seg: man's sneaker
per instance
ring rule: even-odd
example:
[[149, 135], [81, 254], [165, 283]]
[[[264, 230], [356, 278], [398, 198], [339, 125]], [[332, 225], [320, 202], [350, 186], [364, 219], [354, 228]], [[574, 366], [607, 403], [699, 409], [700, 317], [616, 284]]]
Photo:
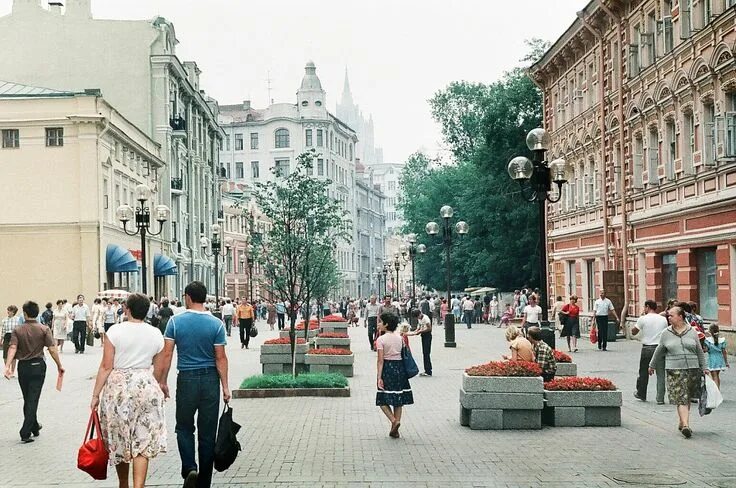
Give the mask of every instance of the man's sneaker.
[[22, 437], [21, 442], [25, 444], [34, 442], [34, 439], [29, 437], [27, 438], [23, 438]]
[[423, 372], [419, 374], [421, 375], [419, 376], [432, 376], [432, 374], [430, 373]]
[[643, 398], [639, 396], [638, 392], [635, 391], [633, 395], [637, 399], [644, 402], [646, 401], [646, 398]]
[[198, 473], [196, 470], [191, 470], [187, 475], [185, 479], [183, 484], [183, 488], [196, 488], [197, 483]]

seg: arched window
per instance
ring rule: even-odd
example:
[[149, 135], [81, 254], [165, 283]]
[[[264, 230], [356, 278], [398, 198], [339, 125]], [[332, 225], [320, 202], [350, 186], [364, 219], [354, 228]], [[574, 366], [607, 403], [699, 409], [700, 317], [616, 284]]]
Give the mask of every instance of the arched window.
[[275, 148], [286, 148], [290, 147], [290, 138], [288, 129], [283, 128], [275, 130]]

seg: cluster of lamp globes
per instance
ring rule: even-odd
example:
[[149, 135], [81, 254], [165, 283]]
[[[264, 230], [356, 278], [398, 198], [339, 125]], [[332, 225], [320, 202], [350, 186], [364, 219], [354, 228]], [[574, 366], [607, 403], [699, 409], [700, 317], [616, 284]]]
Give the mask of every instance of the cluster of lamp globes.
[[[511, 178], [520, 182], [531, 179], [534, 173], [535, 167], [534, 163], [526, 157], [522, 156], [516, 156], [508, 163], [508, 172]], [[535, 128], [528, 133], [526, 140], [529, 150], [545, 152], [551, 147], [551, 137], [547, 131], [541, 128]], [[561, 158], [556, 158], [547, 165], [550, 171], [550, 175], [551, 181], [557, 184], [562, 184], [570, 180], [572, 168]]]
[[[139, 212], [146, 212], [150, 217], [150, 214], [145, 203], [151, 199], [151, 190], [146, 184], [139, 184], [135, 190], [135, 198], [140, 204]], [[136, 216], [136, 212], [129, 204], [123, 204], [116, 209], [116, 218], [125, 225]], [[161, 223], [168, 221], [171, 214], [170, 208], [165, 205], [157, 205], [154, 210], [155, 221], [156, 220]]]

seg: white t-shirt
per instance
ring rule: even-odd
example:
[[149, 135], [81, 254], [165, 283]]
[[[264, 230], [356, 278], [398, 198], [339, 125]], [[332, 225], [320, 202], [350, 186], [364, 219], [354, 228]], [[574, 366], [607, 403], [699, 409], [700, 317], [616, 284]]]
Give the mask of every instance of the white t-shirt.
[[136, 323], [125, 321], [109, 329], [106, 335], [106, 340], [109, 340], [115, 349], [115, 354], [113, 368], [118, 369], [146, 369], [152, 367], [152, 358], [164, 348], [164, 339], [159, 329], [144, 322]]
[[230, 316], [234, 315], [235, 309], [235, 308], [232, 303], [226, 303], [222, 308], [222, 315], [225, 316]]
[[638, 334], [643, 345], [658, 345], [663, 331], [668, 328], [668, 322], [666, 318], [657, 313], [651, 312], [642, 316], [637, 319], [636, 328], [640, 331]]
[[610, 299], [606, 298], [600, 299], [600, 298], [595, 300], [594, 304], [595, 316], [608, 316], [609, 312], [614, 309], [613, 305]]
[[74, 321], [86, 321], [90, 313], [89, 307], [85, 304], [81, 305], [77, 304], [73, 306], [72, 311]]
[[420, 331], [423, 330], [427, 330], [431, 332], [432, 327], [431, 322], [431, 321], [427, 315], [422, 314], [421, 318], [418, 319], [418, 327]]
[[542, 312], [541, 306], [537, 305], [534, 306], [530, 305], [525, 306], [523, 311], [526, 316], [526, 323], [539, 323], [539, 316]]

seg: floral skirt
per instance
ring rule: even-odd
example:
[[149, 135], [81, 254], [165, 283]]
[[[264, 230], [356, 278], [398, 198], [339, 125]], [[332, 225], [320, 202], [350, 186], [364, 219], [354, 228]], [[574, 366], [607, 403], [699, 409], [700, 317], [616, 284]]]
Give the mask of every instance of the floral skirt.
[[113, 369], [108, 378], [100, 399], [100, 419], [102, 435], [109, 452], [111, 465], [130, 462], [139, 455], [150, 459], [167, 450], [167, 434], [164, 411], [164, 396], [150, 369]]
[[384, 360], [381, 379], [382, 378], [384, 385], [384, 390], [377, 390], [376, 399], [376, 405], [381, 406], [385, 405], [392, 406], [400, 406], [413, 404], [413, 394], [401, 360]]
[[692, 398], [698, 400], [700, 396], [701, 381], [702, 371], [696, 367], [689, 369], [672, 369], [666, 370], [667, 386], [669, 399], [669, 403], [675, 405], [689, 405]]

